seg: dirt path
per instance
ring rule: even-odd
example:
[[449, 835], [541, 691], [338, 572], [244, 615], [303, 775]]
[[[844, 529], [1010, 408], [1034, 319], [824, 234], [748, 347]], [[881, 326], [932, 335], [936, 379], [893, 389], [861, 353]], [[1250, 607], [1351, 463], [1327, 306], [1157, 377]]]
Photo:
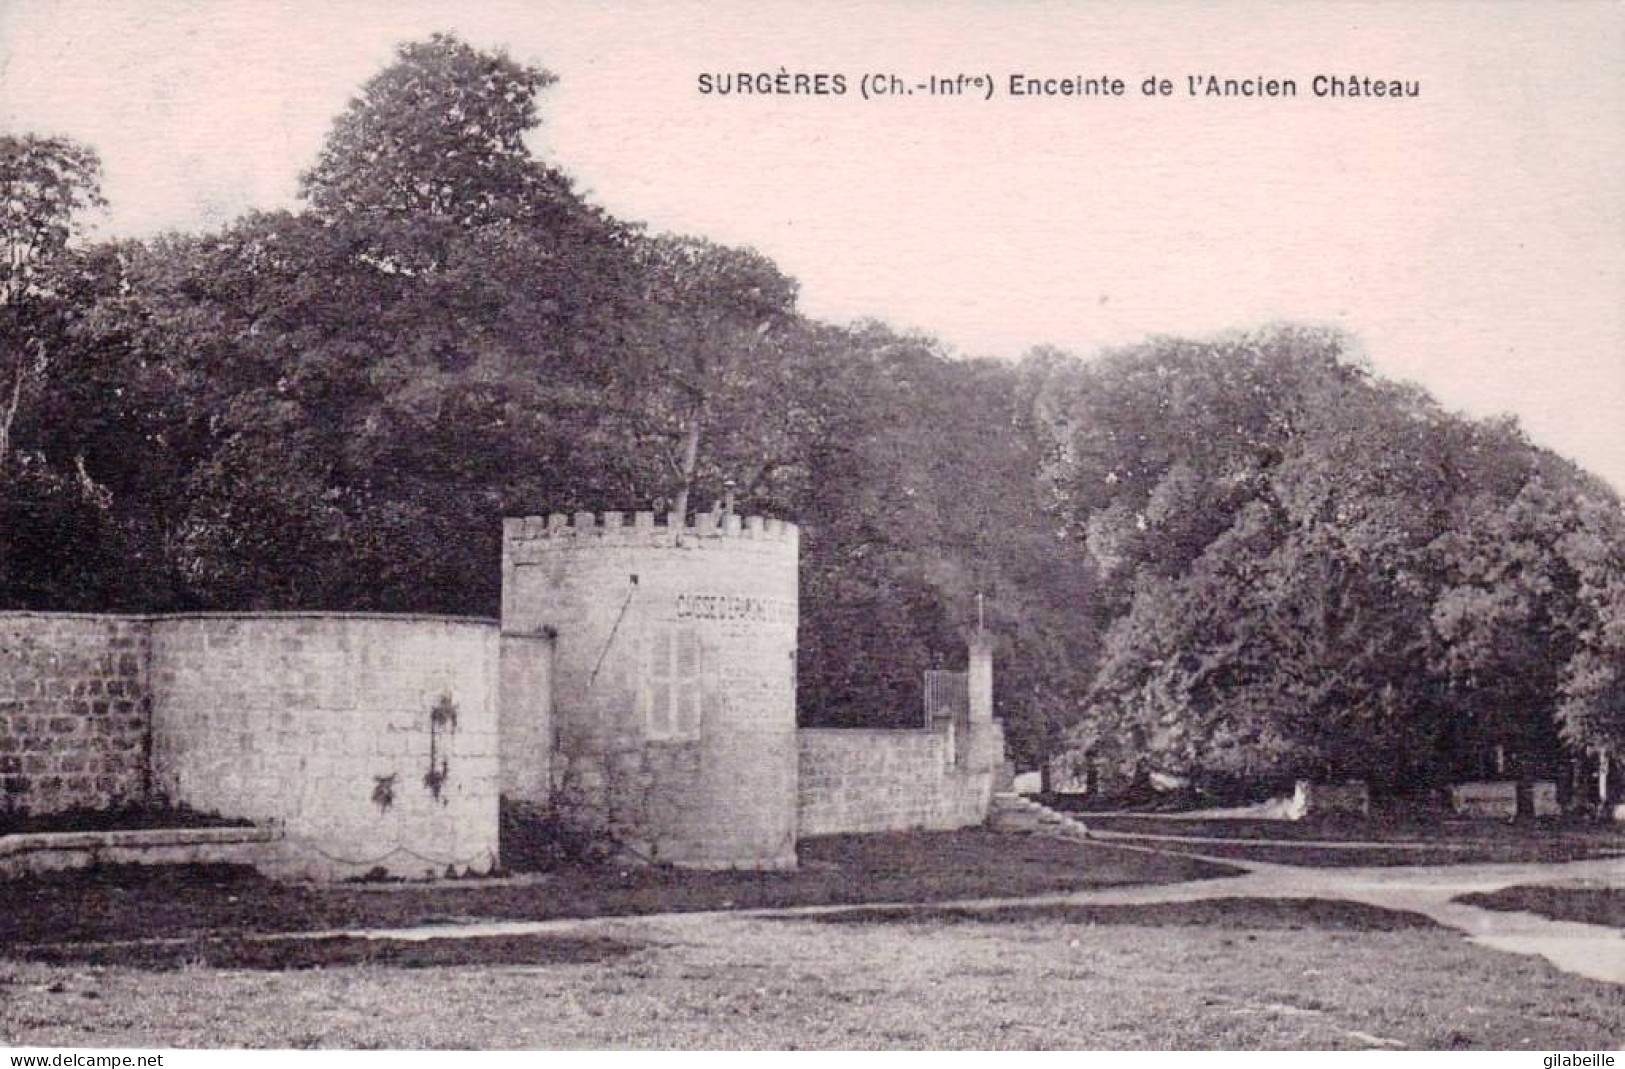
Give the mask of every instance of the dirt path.
[[[1614, 858], [1569, 862], [1325, 869], [1213, 858], [1217, 862], [1246, 870], [1242, 876], [1169, 884], [1111, 888], [1037, 896], [855, 906], [845, 905], [527, 921], [500, 921], [385, 929], [351, 929], [264, 935], [267, 940], [344, 937], [398, 940], [497, 937], [569, 932], [580, 933], [607, 926], [623, 929], [650, 922], [665, 927], [766, 917], [818, 916], [853, 910], [989, 909], [1027, 905], [1139, 905], [1221, 898], [1308, 898], [1341, 900], [1421, 914], [1483, 946], [1512, 953], [1541, 956], [1563, 971], [1596, 980], [1625, 985], [1625, 932], [1609, 927], [1551, 920], [1533, 914], [1488, 910], [1454, 901], [1461, 894], [1492, 891], [1519, 884], [1583, 883], [1625, 888], [1625, 860]], [[1111, 843], [1116, 848], [1158, 853], [1162, 848]]]
[[[1459, 896], [1520, 885], [1581, 884], [1625, 889], [1625, 857], [1564, 862], [1322, 868], [1204, 856], [1177, 842], [1144, 842], [1092, 836], [1097, 844], [1110, 849], [1200, 858], [1243, 871], [1241, 875], [1176, 883], [1114, 887], [1031, 896], [872, 904], [847, 904], [518, 921], [495, 920], [385, 928], [343, 929], [246, 935], [247, 939], [269, 942], [345, 938], [411, 941], [559, 934], [587, 935], [605, 929], [628, 931], [648, 924], [662, 930], [729, 921], [836, 914], [854, 910], [910, 912], [948, 908], [969, 910], [1051, 905], [1145, 905], [1227, 898], [1278, 898], [1340, 900], [1423, 915], [1487, 948], [1542, 957], [1561, 970], [1590, 979], [1625, 985], [1625, 931], [1605, 926], [1551, 920], [1531, 913], [1490, 910], [1455, 901]], [[131, 944], [187, 942], [196, 936], [130, 940]]]
[[1133, 888], [1107, 889], [1070, 896], [1074, 901], [1101, 904], [1146, 904], [1228, 897], [1337, 899], [1421, 914], [1487, 947], [1514, 953], [1539, 955], [1567, 973], [1625, 985], [1625, 931], [1603, 926], [1553, 920], [1530, 913], [1491, 910], [1455, 901], [1461, 895], [1525, 884], [1547, 885], [1573, 883], [1625, 888], [1625, 859], [1610, 858], [1558, 863], [1502, 863], [1435, 866], [1390, 866], [1366, 868], [1314, 868], [1215, 858], [1249, 871], [1239, 878]]

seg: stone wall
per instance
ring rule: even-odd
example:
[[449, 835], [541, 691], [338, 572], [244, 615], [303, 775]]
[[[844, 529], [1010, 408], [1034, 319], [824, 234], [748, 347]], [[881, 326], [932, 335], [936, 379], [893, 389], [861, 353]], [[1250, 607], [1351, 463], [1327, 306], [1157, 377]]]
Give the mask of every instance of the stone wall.
[[993, 718], [993, 636], [979, 627], [968, 635], [964, 700], [949, 702], [938, 694], [938, 703], [956, 707], [952, 715], [934, 718], [931, 727], [923, 730], [805, 729], [798, 732], [798, 827], [800, 835], [954, 829], [984, 824], [989, 814], [995, 785], [1005, 770], [1003, 729]]
[[555, 637], [545, 632], [533, 635], [507, 634], [501, 635], [499, 712], [500, 795], [535, 810], [546, 808], [551, 797], [552, 753], [554, 747], [552, 705], [552, 671]]
[[794, 672], [798, 609], [797, 530], [794, 525], [753, 517], [698, 515], [691, 524], [658, 522], [651, 512], [513, 519], [504, 522], [503, 635], [552, 638], [550, 731], [535, 724], [536, 712], [503, 717], [504, 781], [514, 802], [550, 807], [566, 822], [648, 860], [698, 867], [782, 868], [795, 865], [796, 755]]
[[143, 617], [11, 612], [0, 613], [0, 809], [44, 815], [79, 808], [101, 809], [146, 801], [148, 781], [148, 625]]
[[799, 534], [795, 525], [752, 517], [698, 515], [692, 524], [658, 523], [652, 514], [582, 514], [505, 521], [502, 621], [326, 613], [239, 613], [142, 616], [0, 613], [0, 781], [7, 806], [40, 814], [129, 803], [177, 805], [254, 822], [266, 831], [256, 863], [273, 873], [327, 879], [381, 873], [408, 878], [487, 871], [497, 865], [500, 796], [544, 810], [648, 860], [698, 867], [794, 867], [797, 834], [956, 828], [983, 822], [1003, 757], [1002, 732], [992, 719], [991, 637], [973, 635], [965, 706], [927, 731], [803, 731], [794, 726]]
[[314, 614], [212, 614], [158, 618], [153, 624], [151, 664], [154, 791], [173, 803], [284, 827], [280, 853], [269, 867], [280, 873], [322, 878], [354, 877], [378, 870], [406, 878], [488, 871], [497, 864], [498, 631], [491, 622], [427, 617]]
[[976, 722], [956, 741], [948, 730], [804, 729], [798, 732], [799, 765], [798, 834], [807, 835], [915, 830], [946, 830], [978, 825], [986, 819], [996, 771], [995, 752], [1002, 762], [1002, 737], [996, 723]]

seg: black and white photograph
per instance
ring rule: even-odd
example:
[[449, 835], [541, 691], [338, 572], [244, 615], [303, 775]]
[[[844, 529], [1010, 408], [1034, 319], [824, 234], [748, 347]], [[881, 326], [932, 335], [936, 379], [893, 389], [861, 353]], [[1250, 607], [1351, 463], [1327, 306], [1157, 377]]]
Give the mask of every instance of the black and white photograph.
[[293, 1051], [294, 1064], [370, 1051], [1164, 1051], [1202, 1062], [1223, 1051], [1522, 1052], [1504, 1064], [1606, 1068], [1625, 1043], [1625, 7], [1616, 0], [1162, 0], [637, 2], [630, 0], [0, 0], [0, 1041], [11, 1066], [182, 1066], [236, 1051]]

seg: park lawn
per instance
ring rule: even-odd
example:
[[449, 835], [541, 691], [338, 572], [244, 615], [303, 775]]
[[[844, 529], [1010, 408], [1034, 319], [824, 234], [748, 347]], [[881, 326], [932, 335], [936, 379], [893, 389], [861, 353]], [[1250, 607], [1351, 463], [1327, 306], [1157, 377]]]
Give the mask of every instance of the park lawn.
[[1077, 812], [1076, 816], [1089, 826], [1111, 831], [1167, 835], [1195, 835], [1235, 839], [1399, 842], [1404, 843], [1554, 841], [1625, 850], [1625, 825], [1566, 819], [1533, 819], [1517, 821], [1450, 817], [1329, 817], [1292, 820], [1192, 816], [1186, 815]]
[[1625, 889], [1595, 886], [1565, 886], [1519, 885], [1487, 893], [1476, 893], [1459, 896], [1458, 901], [1492, 910], [1531, 912], [1550, 919], [1614, 927], [1625, 929]]
[[433, 884], [315, 886], [276, 883], [244, 869], [219, 866], [157, 868], [125, 867], [47, 875], [0, 883], [0, 949], [38, 943], [119, 941], [214, 933], [314, 931], [497, 919], [524, 920], [850, 903], [942, 901], [947, 899], [1029, 895], [1131, 884], [1163, 883], [1231, 875], [1237, 870], [1192, 859], [1144, 854], [1054, 838], [971, 830], [814, 838], [800, 843], [801, 867], [790, 873], [700, 872], [651, 867], [578, 867], [512, 880], [470, 880]]
[[282, 966], [264, 957], [227, 969], [156, 960], [140, 967], [0, 962], [0, 1042], [26, 1046], [444, 1048], [1279, 1048], [1418, 1048], [1613, 1049], [1625, 1034], [1625, 989], [1558, 973], [1541, 960], [1480, 949], [1419, 917], [1344, 903], [1228, 901], [1148, 906], [1018, 906], [982, 912], [932, 906], [916, 917], [862, 909], [818, 917], [700, 915], [605, 919], [526, 939], [479, 939], [370, 952], [371, 965], [335, 944], [324, 968], [308, 968], [323, 951], [291, 950]]
[[1548, 842], [1491, 842], [1479, 844], [1447, 843], [1408, 848], [1394, 847], [1295, 845], [1257, 841], [1185, 843], [1129, 838], [1122, 843], [1155, 846], [1164, 850], [1220, 860], [1250, 861], [1319, 868], [1424, 866], [1468, 864], [1575, 861], [1620, 855], [1614, 850], [1580, 843]]
[[[1332, 819], [1295, 821], [1116, 814], [1077, 814], [1091, 830], [1118, 836], [1145, 836], [1145, 845], [1160, 843], [1167, 849], [1218, 858], [1321, 867], [1464, 864], [1471, 863], [1559, 862], [1625, 855], [1625, 829], [1618, 825], [1562, 821], [1517, 821], [1438, 819]], [[1153, 838], [1166, 836], [1228, 841], [1174, 842]]]

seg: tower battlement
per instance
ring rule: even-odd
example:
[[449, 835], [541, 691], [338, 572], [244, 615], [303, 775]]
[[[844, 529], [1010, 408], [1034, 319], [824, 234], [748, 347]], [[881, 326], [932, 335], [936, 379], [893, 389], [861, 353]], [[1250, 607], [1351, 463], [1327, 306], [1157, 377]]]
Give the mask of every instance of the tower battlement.
[[796, 544], [800, 538], [796, 524], [772, 518], [724, 513], [700, 512], [686, 523], [675, 513], [658, 515], [651, 511], [609, 511], [598, 513], [582, 511], [573, 514], [557, 513], [504, 520], [504, 542], [528, 542], [542, 540], [591, 539], [633, 545], [659, 544], [677, 537], [728, 538]]

